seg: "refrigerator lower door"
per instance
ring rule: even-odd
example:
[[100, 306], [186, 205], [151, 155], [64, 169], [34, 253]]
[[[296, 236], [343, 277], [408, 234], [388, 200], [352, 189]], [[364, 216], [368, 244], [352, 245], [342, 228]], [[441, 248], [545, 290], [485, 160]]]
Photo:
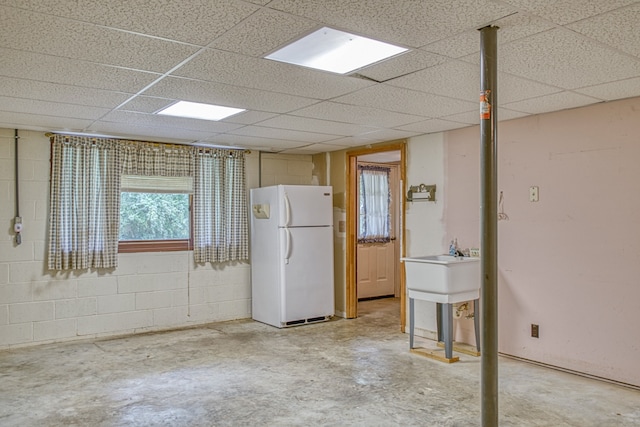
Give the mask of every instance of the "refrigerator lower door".
[[320, 320], [334, 315], [334, 280], [333, 257], [333, 227], [302, 227], [300, 228], [284, 228], [280, 230], [281, 248], [282, 253], [281, 262], [281, 326], [289, 326]]

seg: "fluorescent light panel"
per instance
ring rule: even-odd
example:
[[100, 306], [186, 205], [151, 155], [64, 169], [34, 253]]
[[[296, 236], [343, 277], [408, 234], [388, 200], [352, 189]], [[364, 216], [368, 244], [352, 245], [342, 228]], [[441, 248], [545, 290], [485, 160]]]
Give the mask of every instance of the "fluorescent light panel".
[[326, 27], [324, 27], [300, 39], [265, 57], [277, 61], [343, 74], [344, 74], [390, 57], [404, 52], [408, 49], [363, 37]]
[[217, 121], [245, 111], [245, 109], [234, 108], [214, 105], [210, 104], [197, 103], [184, 101], [179, 101], [157, 112], [156, 114], [199, 119]]

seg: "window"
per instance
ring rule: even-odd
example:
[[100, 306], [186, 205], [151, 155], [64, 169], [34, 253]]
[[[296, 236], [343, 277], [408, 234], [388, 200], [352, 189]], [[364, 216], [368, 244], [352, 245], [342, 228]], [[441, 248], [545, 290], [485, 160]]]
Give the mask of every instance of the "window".
[[185, 250], [192, 248], [191, 217], [192, 186], [192, 177], [173, 177], [122, 175], [121, 180], [119, 243], [119, 252], [127, 252]]
[[245, 160], [243, 151], [124, 140], [55, 135], [51, 139], [51, 171], [48, 258], [48, 269], [53, 270], [77, 270], [91, 268], [116, 268], [118, 261], [118, 252], [181, 250], [193, 249], [195, 263], [215, 263], [248, 259], [248, 219], [246, 201]]
[[391, 201], [390, 190], [390, 168], [370, 165], [358, 165], [360, 182], [359, 203], [359, 222], [358, 243], [385, 243], [390, 241], [390, 205]]

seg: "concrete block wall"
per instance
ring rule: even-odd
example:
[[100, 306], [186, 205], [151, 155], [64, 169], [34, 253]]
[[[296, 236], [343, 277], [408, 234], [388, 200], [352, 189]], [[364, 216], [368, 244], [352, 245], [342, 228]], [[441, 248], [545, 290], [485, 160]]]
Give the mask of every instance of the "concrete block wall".
[[[53, 272], [46, 269], [46, 241], [48, 232], [50, 144], [43, 132], [19, 131], [19, 185], [20, 213], [23, 218], [22, 244], [16, 246], [12, 230], [15, 213], [14, 148], [14, 129], [0, 129], [0, 348], [4, 348], [103, 336], [110, 336], [156, 330], [176, 328], [219, 321], [251, 317], [251, 277], [249, 263], [236, 263], [196, 265], [190, 251], [176, 252], [120, 254], [118, 268], [111, 270]], [[268, 154], [266, 165], [275, 165], [288, 173], [275, 176], [273, 183], [292, 183], [289, 179], [296, 176], [297, 183], [311, 183], [311, 156], [282, 156]], [[258, 187], [258, 153], [254, 152], [247, 157], [247, 184], [249, 188]]]

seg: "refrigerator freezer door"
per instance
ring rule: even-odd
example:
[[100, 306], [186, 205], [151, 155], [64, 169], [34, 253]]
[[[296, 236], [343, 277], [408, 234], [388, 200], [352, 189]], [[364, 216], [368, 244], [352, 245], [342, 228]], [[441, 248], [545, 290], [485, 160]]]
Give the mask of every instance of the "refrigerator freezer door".
[[[288, 322], [293, 322], [327, 316], [334, 316], [333, 228], [329, 227], [309, 227], [281, 229], [280, 233], [281, 249], [281, 321], [285, 327]], [[285, 261], [285, 252], [288, 248], [288, 262]]]
[[279, 227], [295, 227], [318, 226], [333, 225], [332, 192], [332, 187], [328, 186], [298, 186], [282, 185], [278, 186], [279, 222]]

